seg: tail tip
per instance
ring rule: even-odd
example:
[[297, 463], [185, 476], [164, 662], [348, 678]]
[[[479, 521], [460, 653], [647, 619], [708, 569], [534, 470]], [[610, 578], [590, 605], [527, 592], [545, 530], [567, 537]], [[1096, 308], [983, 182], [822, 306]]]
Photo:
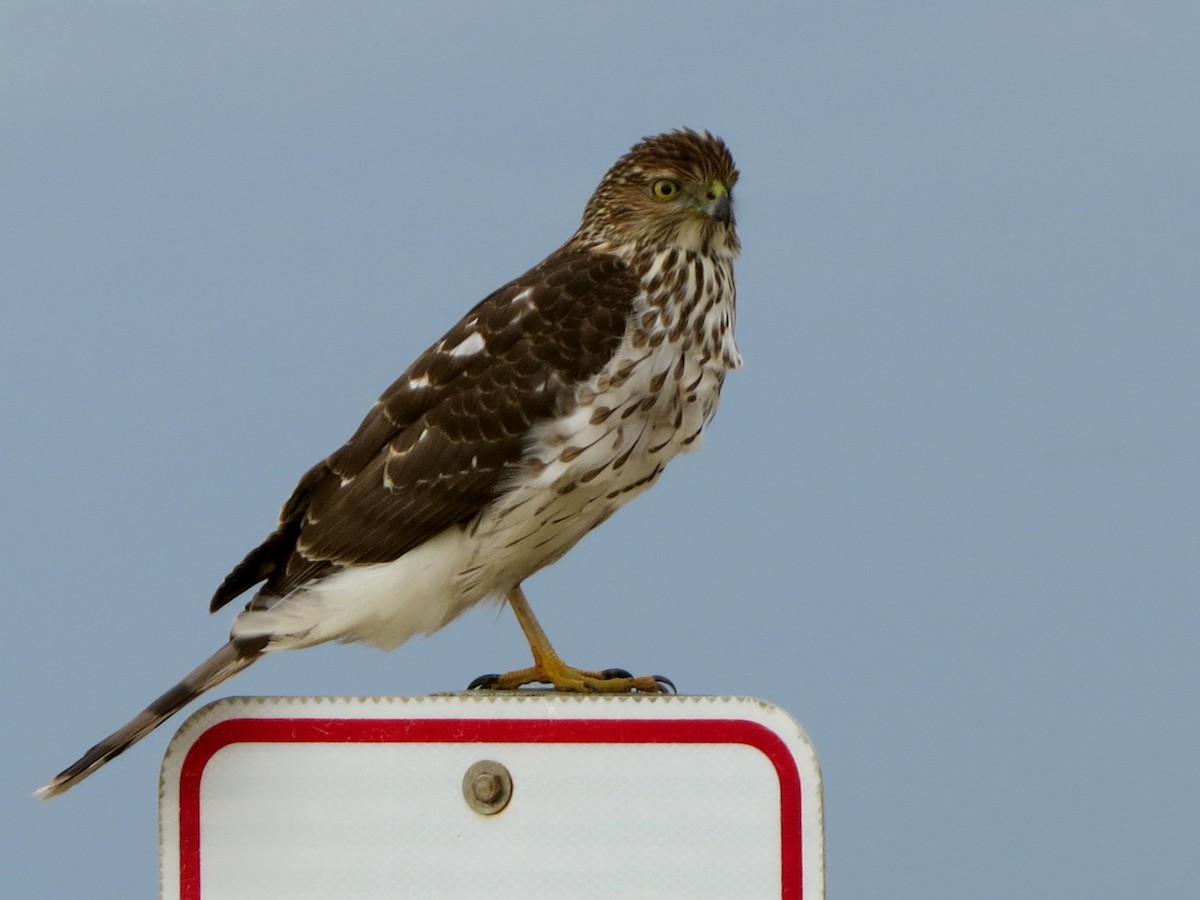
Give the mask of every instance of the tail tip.
[[61, 777], [57, 777], [34, 791], [32, 795], [34, 799], [41, 801], [47, 800], [60, 794], [67, 790], [70, 785], [64, 781]]

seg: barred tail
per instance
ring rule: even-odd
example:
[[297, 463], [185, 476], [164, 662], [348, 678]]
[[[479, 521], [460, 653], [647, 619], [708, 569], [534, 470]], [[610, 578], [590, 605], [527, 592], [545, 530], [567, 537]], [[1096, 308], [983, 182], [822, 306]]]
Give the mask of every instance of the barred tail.
[[196, 697], [249, 666], [261, 656], [268, 640], [265, 636], [234, 639], [225, 645], [126, 724], [90, 749], [77, 761], [35, 792], [34, 797], [47, 799], [66, 791], [134, 744]]

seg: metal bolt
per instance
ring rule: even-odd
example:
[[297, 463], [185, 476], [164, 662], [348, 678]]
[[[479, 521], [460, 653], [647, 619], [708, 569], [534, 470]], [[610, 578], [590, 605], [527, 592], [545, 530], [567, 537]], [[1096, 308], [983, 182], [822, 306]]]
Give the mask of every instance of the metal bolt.
[[482, 803], [491, 804], [499, 797], [502, 790], [501, 781], [495, 774], [483, 773], [475, 776], [472, 788], [474, 797]]
[[507, 769], [500, 763], [490, 760], [484, 760], [475, 763], [468, 768], [463, 778], [462, 785], [463, 796], [469, 806], [475, 811], [483, 815], [494, 815], [506, 807], [512, 796], [512, 778]]

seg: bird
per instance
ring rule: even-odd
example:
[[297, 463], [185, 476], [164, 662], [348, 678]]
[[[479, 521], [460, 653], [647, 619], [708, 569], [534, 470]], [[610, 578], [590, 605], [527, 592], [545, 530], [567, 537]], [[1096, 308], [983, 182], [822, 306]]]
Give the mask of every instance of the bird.
[[544, 260], [487, 296], [411, 364], [380, 397], [347, 442], [304, 474], [280, 512], [277, 528], [229, 573], [210, 600], [213, 613], [253, 588], [258, 589], [233, 621], [228, 642], [143, 711], [34, 793], [42, 799], [61, 794], [133, 745], [183, 706], [270, 653], [337, 641], [395, 649], [417, 633], [432, 634], [484, 599], [509, 603], [529, 642], [533, 666], [475, 680], [473, 687], [508, 690], [539, 683], [561, 691], [655, 693], [674, 686], [660, 676], [633, 676], [624, 669], [580, 670], [563, 663], [532, 612], [521, 582], [559, 558], [624, 504], [653, 485], [673, 456], [695, 448], [716, 410], [726, 374], [742, 364], [734, 338], [736, 295], [733, 264], [739, 252], [732, 193], [739, 174], [726, 142], [710, 133], [682, 128], [642, 139], [616, 161], [587, 201], [578, 230]]

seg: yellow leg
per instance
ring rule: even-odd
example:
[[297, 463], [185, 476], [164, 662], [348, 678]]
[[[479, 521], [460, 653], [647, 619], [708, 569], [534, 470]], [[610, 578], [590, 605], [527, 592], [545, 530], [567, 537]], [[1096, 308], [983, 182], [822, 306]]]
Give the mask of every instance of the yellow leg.
[[660, 693], [673, 688], [671, 682], [661, 676], [633, 676], [622, 670], [593, 671], [576, 669], [565, 664], [554, 649], [532, 610], [519, 584], [508, 593], [507, 598], [530, 646], [534, 662], [532, 667], [497, 675], [482, 676], [474, 681], [470, 687], [504, 690], [512, 690], [531, 683], [551, 684], [555, 690], [569, 692], [627, 693], [631, 692]]

